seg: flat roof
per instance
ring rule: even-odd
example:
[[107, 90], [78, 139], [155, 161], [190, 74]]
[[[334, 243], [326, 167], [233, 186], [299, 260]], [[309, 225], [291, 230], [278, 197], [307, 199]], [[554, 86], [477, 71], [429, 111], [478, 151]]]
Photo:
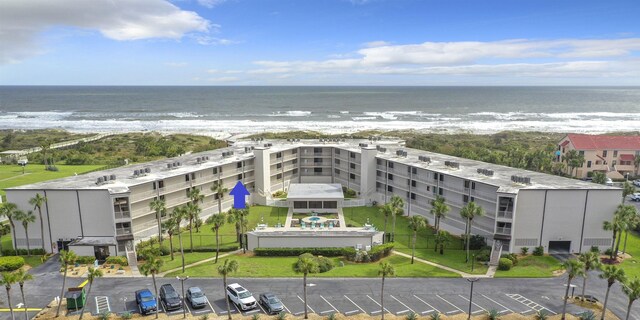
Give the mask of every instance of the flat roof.
[[288, 191], [287, 200], [308, 199], [329, 199], [333, 200], [338, 199], [345, 199], [342, 190], [342, 186], [339, 184], [306, 183], [296, 183], [294, 184], [290, 184]]

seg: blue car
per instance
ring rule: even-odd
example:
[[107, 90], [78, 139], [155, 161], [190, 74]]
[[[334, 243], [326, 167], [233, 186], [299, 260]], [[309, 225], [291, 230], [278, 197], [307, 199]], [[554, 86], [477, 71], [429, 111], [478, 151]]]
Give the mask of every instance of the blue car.
[[144, 315], [148, 314], [157, 310], [157, 302], [156, 298], [149, 289], [143, 289], [135, 292], [136, 300], [140, 313]]

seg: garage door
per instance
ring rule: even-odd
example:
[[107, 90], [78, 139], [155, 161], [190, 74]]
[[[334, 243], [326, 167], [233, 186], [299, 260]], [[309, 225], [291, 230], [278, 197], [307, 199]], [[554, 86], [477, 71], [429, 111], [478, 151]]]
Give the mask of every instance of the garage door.
[[570, 253], [571, 245], [571, 241], [549, 241], [549, 253], [552, 254], [556, 253], [557, 254], [566, 254]]

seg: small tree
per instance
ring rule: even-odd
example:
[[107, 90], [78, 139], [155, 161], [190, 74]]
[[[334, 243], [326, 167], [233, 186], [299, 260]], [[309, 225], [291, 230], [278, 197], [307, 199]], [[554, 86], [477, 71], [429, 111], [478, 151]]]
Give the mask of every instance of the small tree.
[[564, 297], [564, 301], [562, 315], [561, 319], [564, 320], [566, 315], [566, 308], [569, 292], [570, 287], [572, 279], [578, 276], [582, 276], [584, 273], [584, 267], [583, 263], [575, 259], [570, 259], [563, 262], [562, 266], [567, 272], [567, 278], [566, 291]]
[[221, 203], [225, 193], [228, 191], [228, 188], [224, 187], [220, 179], [212, 185], [211, 190], [215, 193], [217, 197], [218, 209], [219, 210], [218, 214], [222, 213], [222, 207]]
[[431, 202], [432, 207], [430, 211], [430, 213], [434, 215], [435, 219], [435, 233], [437, 234], [440, 229], [440, 220], [446, 217], [446, 214], [450, 211], [450, 207], [445, 203], [445, 199], [441, 196], [437, 196], [436, 199]]
[[182, 239], [181, 234], [181, 224], [182, 220], [186, 217], [187, 213], [185, 209], [185, 207], [175, 207], [172, 213], [172, 218], [175, 220], [176, 226], [175, 230], [178, 235], [180, 250], [181, 257], [182, 261], [182, 273], [186, 272], [185, 271], [185, 264], [184, 251]]
[[64, 296], [64, 292], [68, 267], [70, 264], [74, 264], [76, 262], [77, 258], [76, 254], [72, 251], [67, 251], [63, 250], [59, 252], [60, 260], [64, 271], [62, 288], [61, 289], [60, 300], [56, 312], [56, 317], [59, 317], [60, 310], [62, 303], [62, 297]]
[[381, 308], [382, 320], [384, 320], [385, 313], [384, 304], [384, 288], [385, 278], [389, 276], [394, 276], [395, 274], [395, 270], [393, 266], [388, 262], [386, 261], [382, 261], [384, 262], [380, 262], [380, 265], [378, 273], [382, 278], [381, 287]]
[[396, 216], [400, 215], [404, 215], [404, 204], [405, 206], [404, 200], [397, 195], [393, 195], [390, 200], [391, 205], [393, 209], [392, 216], [392, 234], [395, 239]]
[[603, 305], [603, 310], [601, 320], [604, 320], [604, 316], [606, 312], [606, 309], [608, 301], [609, 293], [612, 286], [616, 281], [623, 283], [626, 281], [626, 276], [624, 270], [614, 265], [607, 265], [602, 269], [602, 273], [598, 276], [602, 279], [607, 279], [607, 288], [605, 298]]
[[418, 215], [414, 215], [409, 218], [409, 227], [413, 232], [412, 251], [411, 264], [415, 263], [414, 262], [416, 242], [417, 242], [417, 233], [418, 231], [427, 227], [428, 223], [427, 219], [422, 216]]
[[0, 281], [0, 285], [4, 285], [6, 290], [8, 301], [8, 303], [12, 319], [13, 320], [15, 320], [15, 316], [13, 310], [13, 304], [12, 306], [10, 291], [12, 287], [12, 284], [16, 283], [17, 281], [16, 275], [12, 273], [8, 272], [2, 272], [1, 274]]
[[[218, 266], [217, 270], [218, 274], [223, 277], [223, 293], [226, 297], [227, 277], [228, 275], [238, 270], [238, 261], [234, 260], [225, 259], [224, 264]], [[231, 315], [231, 311], [229, 299], [224, 299], [226, 300], [228, 320], [232, 320]]]
[[484, 215], [484, 209], [480, 206], [476, 204], [472, 201], [463, 207], [460, 212], [460, 215], [467, 220], [465, 233], [466, 237], [466, 262], [468, 262], [470, 258], [470, 237], [473, 219], [476, 217], [480, 217]]
[[[89, 296], [91, 291], [92, 285], [95, 279], [96, 279], [103, 276], [101, 269], [90, 267], [88, 269], [88, 279], [89, 287], [86, 294], [87, 298]], [[79, 320], [82, 320], [86, 306], [85, 302], [81, 311], [80, 315]]]
[[595, 171], [593, 172], [592, 181], [593, 183], [602, 184], [604, 185], [606, 182], [606, 177], [605, 173], [599, 171]]
[[33, 280], [33, 276], [27, 272], [22, 269], [18, 269], [14, 274], [16, 278], [16, 282], [18, 282], [19, 283], [24, 310], [25, 320], [29, 320], [27, 308], [27, 304], [24, 293], [24, 285], [26, 281], [28, 281]]
[[11, 227], [13, 238], [13, 244], [15, 247], [17, 242], [16, 238], [16, 234], [15, 230], [16, 230], [14, 221], [16, 212], [19, 211], [16, 204], [7, 202], [0, 204], [0, 217], [2, 216], [6, 217], [9, 221]]
[[186, 216], [189, 222], [189, 226], [190, 248], [190, 252], [193, 253], [193, 239], [192, 235], [194, 225], [193, 222], [200, 217], [199, 216], [201, 209], [197, 203], [187, 203], [186, 208]]
[[444, 253], [444, 247], [451, 242], [450, 238], [450, 234], [447, 231], [443, 230], [439, 230], [434, 239], [435, 244], [434, 251], [436, 251], [439, 247], [439, 252], [442, 256]]
[[303, 273], [303, 284], [304, 306], [304, 319], [308, 319], [307, 287], [307, 277], [309, 273], [316, 273], [320, 270], [317, 262], [312, 256], [305, 254], [299, 256], [298, 260], [293, 266], [293, 270], [297, 273]]
[[[35, 222], [36, 218], [32, 211], [30, 210], [26, 212], [19, 210], [18, 209], [15, 213], [15, 219], [21, 222], [22, 225], [25, 231], [26, 242], [27, 246], [27, 254], [30, 258], [30, 247], [29, 240], [28, 225], [31, 223]], [[17, 244], [14, 244], [16, 247], [17, 249]]]
[[598, 254], [594, 252], [588, 251], [590, 252], [584, 252], [579, 255], [578, 260], [583, 263], [584, 267], [583, 283], [582, 288], [582, 300], [586, 299], [585, 298], [586, 285], [587, 285], [588, 272], [591, 270], [599, 269], [601, 265]]
[[[140, 272], [145, 276], [151, 275], [154, 287], [154, 291], [157, 305], [159, 305], [159, 299], [157, 285], [155, 276], [159, 273], [162, 267], [164, 261], [156, 255], [151, 255], [146, 257], [146, 261], [140, 267]], [[158, 308], [156, 308], [155, 317], [157, 320], [158, 316]]]
[[44, 230], [43, 218], [42, 213], [42, 206], [47, 202], [47, 198], [43, 196], [40, 195], [40, 193], [36, 193], [34, 197], [29, 200], [29, 204], [30, 204], [34, 206], [34, 210], [38, 210], [40, 226], [40, 233], [43, 240], [42, 243], [42, 250], [45, 251]]
[[225, 214], [223, 213], [219, 213], [221, 214], [214, 214], [210, 216], [207, 220], [207, 224], [208, 223], [212, 224], [211, 230], [215, 232], [216, 250], [215, 264], [217, 264], [218, 260], [219, 252], [219, 229], [225, 224], [226, 220]]
[[162, 218], [166, 213], [166, 203], [164, 199], [159, 198], [155, 198], [155, 199], [151, 201], [149, 205], [150, 209], [155, 211], [158, 227], [158, 240], [159, 246], [161, 246], [162, 240]]
[[169, 239], [170, 253], [170, 257], [173, 262], [174, 258], [174, 254], [172, 238], [175, 233], [179, 232], [175, 217], [171, 216], [170, 218], [163, 222], [162, 227], [167, 233]]
[[391, 204], [392, 203], [387, 203], [380, 207], [379, 211], [384, 217], [384, 230], [383, 228], [385, 242], [386, 241], [388, 220], [389, 216], [393, 215], [394, 213], [394, 209]]
[[629, 300], [625, 320], [629, 320], [632, 305], [634, 301], [640, 298], [640, 279], [636, 279], [629, 281], [630, 282], [622, 287], [623, 291], [627, 296]]

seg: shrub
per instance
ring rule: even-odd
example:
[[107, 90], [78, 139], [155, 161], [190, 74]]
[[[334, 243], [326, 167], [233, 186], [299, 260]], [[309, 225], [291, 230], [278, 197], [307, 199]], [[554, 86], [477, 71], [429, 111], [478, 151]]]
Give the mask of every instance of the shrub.
[[430, 316], [430, 320], [441, 320], [441, 315], [440, 313], [436, 311], [436, 312], [431, 314]]
[[595, 320], [596, 318], [596, 317], [593, 311], [589, 310], [590, 311], [586, 311], [580, 314], [579, 317], [580, 320]]
[[490, 260], [490, 258], [491, 250], [489, 249], [484, 248], [476, 254], [476, 261], [486, 262]]
[[287, 314], [283, 311], [281, 311], [276, 317], [277, 320], [286, 320], [287, 316]]
[[487, 319], [490, 320], [495, 320], [499, 319], [497, 310], [493, 309], [487, 311]]
[[126, 311], [121, 314], [121, 319], [127, 320], [132, 318], [133, 315], [130, 312]]
[[288, 194], [285, 192], [281, 190], [279, 190], [274, 193], [271, 195], [275, 198], [286, 198]]
[[406, 316], [405, 317], [406, 320], [416, 320], [418, 319], [418, 315], [416, 313], [412, 312], [410, 313]]
[[612, 254], [612, 250], [611, 248], [607, 248], [604, 253], [606, 255], [610, 256]]
[[164, 245], [160, 246], [160, 252], [162, 256], [165, 256], [170, 255], [171, 251], [170, 253], [170, 248], [167, 246]]
[[326, 257], [316, 257], [316, 259], [318, 263], [319, 268], [319, 272], [322, 273], [329, 271], [334, 268], [334, 264], [332, 260]]
[[549, 316], [549, 314], [546, 310], [542, 309], [538, 311], [537, 311], [535, 315], [535, 319], [538, 320], [547, 320]]
[[209, 319], [209, 315], [207, 314], [203, 315], [198, 319], [203, 320], [207, 320]]
[[472, 250], [479, 250], [483, 248], [488, 245], [487, 244], [485, 238], [479, 235], [472, 235], [469, 240], [470, 240], [469, 246], [471, 251]]
[[94, 256], [78, 256], [76, 260], [76, 263], [81, 264], [93, 264], [96, 259]]
[[112, 315], [111, 312], [107, 311], [106, 311], [104, 312], [103, 312], [99, 314], [98, 318], [102, 320], [106, 320], [110, 319], [111, 315]]
[[521, 249], [521, 253], [524, 257], [525, 256], [528, 254], [529, 248], [527, 247], [522, 247]]
[[544, 248], [542, 246], [539, 246], [535, 247], [532, 253], [535, 256], [540, 256], [544, 255]]
[[591, 252], [599, 254], [600, 252], [600, 250], [598, 246], [591, 246], [590, 251]]
[[13, 249], [3, 249], [2, 251], [2, 255], [5, 256], [16, 256], [16, 251]]
[[0, 257], [0, 271], [13, 271], [18, 269], [22, 267], [25, 263], [25, 261], [23, 257], [17, 256], [9, 256], [5, 257]]
[[327, 316], [327, 320], [337, 320], [337, 317], [335, 313], [331, 313], [331, 314]]
[[126, 257], [122, 256], [110, 256], [106, 258], [106, 263], [111, 264], [117, 264], [121, 266], [128, 266], [128, 261]]
[[369, 255], [370, 257], [371, 255], [371, 261], [378, 261], [383, 258], [389, 256], [394, 247], [394, 243], [393, 242], [389, 242], [384, 244], [375, 246], [370, 250]]
[[518, 263], [518, 259], [516, 255], [512, 253], [507, 253], [509, 254], [504, 254], [500, 257], [502, 258], [506, 258], [512, 261], [513, 266], [516, 266]]
[[253, 320], [258, 320], [260, 319], [260, 315], [259, 314], [255, 314], [250, 318]]
[[2, 250], [2, 255], [4, 256], [8, 256], [27, 255], [29, 252], [33, 255], [44, 255], [45, 251], [40, 248], [37, 248], [31, 249], [28, 253], [26, 249], [18, 249], [16, 250], [11, 248], [7, 248]]
[[505, 271], [507, 271], [511, 269], [513, 267], [513, 263], [510, 259], [506, 258], [501, 258], [499, 259], [498, 270]]

